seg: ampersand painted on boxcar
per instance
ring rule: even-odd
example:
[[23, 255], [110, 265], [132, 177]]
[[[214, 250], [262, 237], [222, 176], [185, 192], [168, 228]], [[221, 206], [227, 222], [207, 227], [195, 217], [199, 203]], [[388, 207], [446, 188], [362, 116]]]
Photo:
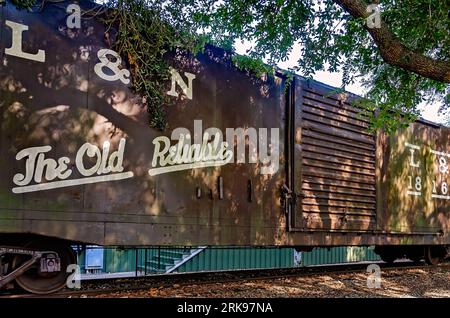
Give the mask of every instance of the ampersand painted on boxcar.
[[[101, 78], [108, 81], [115, 81], [120, 80], [124, 84], [130, 84], [130, 71], [126, 69], [121, 69], [120, 67], [122, 60], [119, 54], [113, 50], [107, 49], [100, 49], [97, 53], [98, 59], [99, 57], [100, 62], [95, 65], [94, 70], [97, 75]], [[111, 75], [104, 72], [103, 68], [107, 68], [114, 73]], [[112, 62], [107, 56], [109, 55], [116, 59]]]

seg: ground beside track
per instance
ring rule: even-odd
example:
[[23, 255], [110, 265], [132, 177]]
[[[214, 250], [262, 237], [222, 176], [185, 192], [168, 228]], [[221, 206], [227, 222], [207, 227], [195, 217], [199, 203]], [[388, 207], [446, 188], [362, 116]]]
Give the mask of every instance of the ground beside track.
[[115, 297], [123, 298], [136, 297], [142, 298], [157, 297], [222, 297], [226, 298], [241, 297], [245, 298], [262, 297], [364, 297], [450, 297], [450, 268], [428, 267], [417, 269], [402, 269], [386, 271], [381, 273], [381, 288], [367, 288], [368, 273], [361, 272], [355, 273], [331, 273], [308, 276], [270, 279], [266, 280], [254, 280], [250, 279], [243, 281], [220, 283], [196, 284], [164, 286], [136, 291], [125, 291], [93, 295], [81, 295], [81, 297], [96, 297], [100, 298]]

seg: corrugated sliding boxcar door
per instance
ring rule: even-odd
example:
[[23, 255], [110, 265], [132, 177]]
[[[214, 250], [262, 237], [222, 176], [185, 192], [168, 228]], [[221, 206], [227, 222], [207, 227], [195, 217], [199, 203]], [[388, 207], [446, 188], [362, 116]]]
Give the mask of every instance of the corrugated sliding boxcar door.
[[296, 152], [295, 165], [297, 165], [295, 178], [296, 188], [298, 195], [295, 222], [295, 227], [303, 229], [362, 230], [374, 230], [376, 223], [375, 147], [375, 137], [367, 132], [368, 121], [359, 115], [357, 109], [351, 106], [351, 101], [342, 94], [335, 94], [325, 87], [299, 80], [301, 87], [296, 89], [296, 112], [300, 112], [300, 116], [296, 116], [296, 134], [295, 147], [301, 150]]

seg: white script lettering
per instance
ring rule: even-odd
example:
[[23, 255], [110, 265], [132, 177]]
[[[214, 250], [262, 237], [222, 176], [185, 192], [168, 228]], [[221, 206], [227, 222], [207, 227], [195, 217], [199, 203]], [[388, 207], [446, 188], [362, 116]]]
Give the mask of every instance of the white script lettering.
[[[243, 128], [226, 128], [226, 141], [224, 141], [223, 135], [221, 130], [215, 127], [210, 127], [203, 132], [202, 120], [194, 120], [194, 131], [193, 138], [187, 128], [181, 127], [174, 129], [170, 138], [163, 136], [155, 138], [152, 142], [155, 146], [152, 163], [152, 168], [148, 171], [151, 176], [176, 171], [199, 168], [221, 166], [232, 162], [236, 156], [236, 163], [246, 163], [246, 148], [248, 148], [248, 163], [261, 163], [258, 170], [262, 174], [273, 174], [277, 172], [279, 168], [279, 133], [278, 128], [270, 128], [270, 144], [268, 139], [269, 130], [265, 128], [256, 129], [251, 127]], [[175, 145], [171, 146], [171, 141], [178, 141]]]
[[[118, 150], [110, 154], [110, 142], [105, 141], [101, 150], [95, 145], [88, 143], [83, 144], [78, 151], [76, 155], [75, 165], [79, 173], [86, 178], [67, 180], [72, 174], [72, 169], [67, 168], [71, 160], [67, 157], [62, 157], [57, 160], [50, 158], [46, 158], [46, 154], [52, 150], [51, 146], [32, 147], [24, 149], [17, 153], [16, 160], [20, 160], [25, 159], [25, 174], [17, 173], [13, 178], [13, 182], [18, 186], [12, 189], [13, 193], [24, 193], [78, 185], [108, 181], [120, 180], [133, 177], [133, 172], [124, 172], [123, 161], [126, 140], [122, 138], [119, 143]], [[94, 159], [95, 163], [90, 167], [86, 167], [85, 163], [89, 158]], [[35, 184], [30, 185], [33, 180]]]
[[[178, 144], [170, 147], [170, 139], [164, 136], [158, 137], [153, 140], [155, 147], [152, 163], [152, 168], [147, 172], [152, 176], [164, 173], [183, 170], [199, 168], [219, 166], [225, 165], [231, 161], [233, 157], [233, 152], [228, 149], [228, 143], [223, 141], [219, 133], [215, 133], [213, 140], [209, 142], [210, 136], [206, 131], [203, 136], [203, 140], [202, 144], [190, 144], [191, 136], [188, 134], [184, 135], [180, 135]], [[161, 167], [155, 168], [159, 165]]]

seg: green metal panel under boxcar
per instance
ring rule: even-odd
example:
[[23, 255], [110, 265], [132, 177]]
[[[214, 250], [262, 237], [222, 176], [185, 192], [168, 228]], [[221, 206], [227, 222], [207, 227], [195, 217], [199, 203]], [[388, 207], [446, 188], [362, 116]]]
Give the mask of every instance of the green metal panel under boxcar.
[[[294, 249], [290, 248], [220, 248], [215, 247], [206, 249], [179, 267], [176, 271], [181, 272], [239, 269], [268, 268], [283, 268], [297, 266], [294, 262]], [[327, 264], [347, 263], [365, 261], [379, 261], [380, 259], [378, 255], [374, 253], [374, 247], [360, 247], [354, 246], [348, 247], [325, 248], [317, 248], [310, 252], [302, 252], [302, 256], [300, 266], [320, 265]]]
[[140, 250], [134, 249], [105, 249], [104, 262], [104, 271], [108, 273], [121, 272], [128, 272], [135, 271], [136, 265], [135, 267], [136, 261], [136, 253]]
[[294, 256], [292, 248], [251, 248], [229, 247], [215, 247], [213, 248], [208, 248], [177, 268], [176, 272], [210, 271], [241, 269], [268, 268], [273, 268], [294, 267]]
[[[294, 248], [252, 248], [230, 247], [210, 247], [205, 249], [185, 262], [174, 270], [175, 272], [213, 271], [264, 268], [285, 268], [299, 266], [305, 266], [381, 260], [374, 252], [373, 247], [344, 247], [317, 248], [310, 252], [302, 252], [300, 265], [294, 262]], [[178, 255], [197, 249], [195, 248], [165, 248], [153, 247], [151, 248], [122, 249], [116, 248], [104, 248], [104, 265], [102, 271], [106, 273], [133, 272], [137, 269], [142, 272], [146, 270], [147, 274], [165, 272], [165, 260], [171, 255], [175, 261], [181, 261], [183, 258], [176, 259]], [[78, 263], [81, 267], [81, 271], [85, 273], [85, 253], [83, 250], [78, 257]]]
[[328, 249], [324, 248], [317, 248], [310, 252], [302, 252], [302, 258], [301, 265], [303, 266], [316, 265], [329, 264], [346, 263], [364, 261], [376, 261], [380, 260], [379, 256], [374, 253], [374, 247], [356, 247], [358, 246], [347, 247], [341, 246], [343, 247], [336, 247]]

